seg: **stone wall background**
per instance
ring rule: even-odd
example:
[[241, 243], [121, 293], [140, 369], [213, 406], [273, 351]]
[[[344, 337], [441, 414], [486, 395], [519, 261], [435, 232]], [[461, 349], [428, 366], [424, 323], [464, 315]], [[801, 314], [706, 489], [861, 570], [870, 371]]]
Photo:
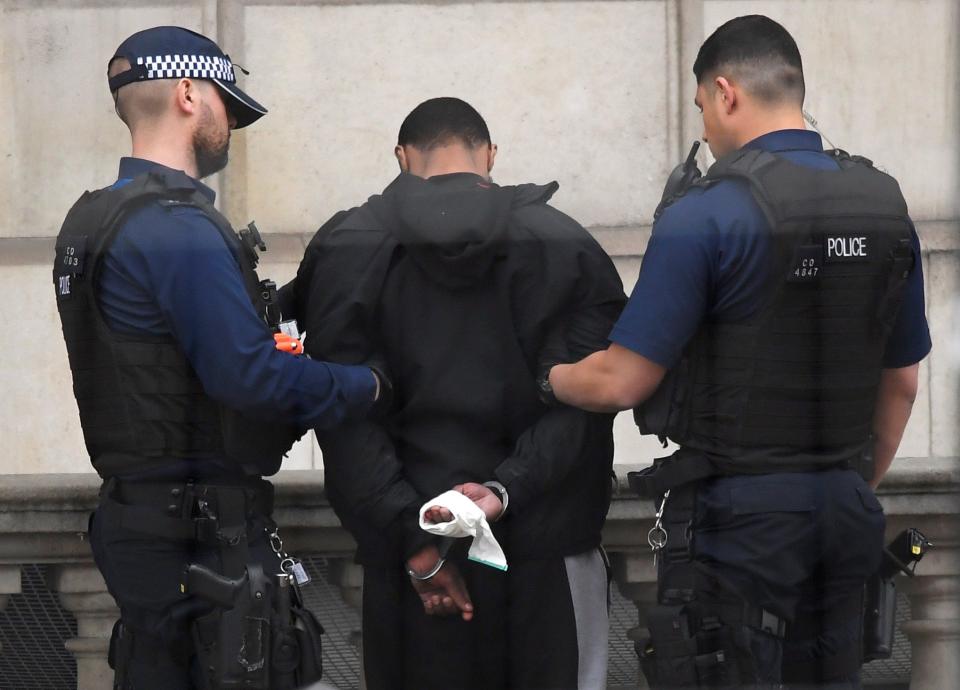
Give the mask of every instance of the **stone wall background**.
[[[270, 235], [262, 273], [282, 282], [292, 276], [311, 232], [336, 210], [358, 204], [390, 182], [397, 170], [391, 153], [400, 121], [417, 103], [436, 95], [456, 95], [469, 101], [483, 113], [500, 148], [494, 179], [506, 183], [560, 181], [555, 204], [590, 228], [613, 257], [630, 291], [665, 177], [701, 131], [690, 67], [701, 41], [722, 21], [758, 11], [781, 21], [796, 37], [806, 64], [807, 107], [836, 146], [868, 156], [899, 179], [921, 234], [934, 351], [921, 367], [921, 391], [900, 455], [909, 458], [960, 457], [960, 68], [960, 4], [954, 0], [661, 0], [512, 2], [440, 0], [395, 1], [225, 0], [216, 1], [0, 0], [0, 296], [0, 473], [88, 472], [50, 281], [53, 241], [66, 210], [80, 193], [115, 180], [117, 160], [129, 150], [126, 130], [114, 114], [105, 78], [106, 61], [126, 35], [148, 26], [171, 23], [203, 31], [252, 73], [240, 83], [272, 112], [257, 125], [234, 134], [230, 166], [214, 182], [224, 212], [239, 226], [252, 218]], [[657, 444], [639, 438], [625, 414], [617, 422], [617, 462], [641, 463], [660, 453]], [[298, 446], [285, 468], [321, 467], [320, 452], [309, 439]]]

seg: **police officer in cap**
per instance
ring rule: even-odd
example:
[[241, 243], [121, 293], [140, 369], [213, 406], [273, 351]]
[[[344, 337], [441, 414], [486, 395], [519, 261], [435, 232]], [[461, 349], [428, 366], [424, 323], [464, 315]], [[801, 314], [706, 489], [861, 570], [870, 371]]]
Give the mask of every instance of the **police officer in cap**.
[[561, 401], [598, 412], [634, 408], [640, 430], [678, 442], [680, 450], [637, 476], [633, 486], [648, 496], [660, 498], [663, 512], [649, 538], [657, 551], [658, 603], [647, 615], [651, 638], [637, 647], [651, 687], [775, 687], [781, 682], [803, 687], [859, 687], [863, 581], [879, 566], [885, 517], [873, 491], [893, 461], [916, 395], [918, 364], [931, 348], [924, 308], [919, 242], [897, 183], [863, 158], [823, 149], [819, 135], [804, 129], [802, 62], [795, 41], [781, 25], [763, 16], [744, 16], [723, 24], [702, 45], [693, 68], [698, 84], [695, 101], [703, 116], [704, 138], [717, 160], [702, 180], [666, 202], [657, 218], [633, 295], [610, 336], [611, 346], [572, 365], [556, 365], [541, 383]]
[[[275, 306], [255, 273], [258, 233], [242, 241], [214, 206], [214, 192], [199, 181], [226, 165], [231, 130], [253, 124], [267, 110], [238, 88], [231, 59], [209, 38], [180, 27], [157, 27], [134, 34], [121, 44], [108, 64], [109, 85], [120, 117], [131, 131], [133, 155], [120, 160], [118, 180], [102, 190], [85, 193], [69, 212], [57, 241], [54, 283], [87, 450], [104, 483], [89, 529], [94, 558], [122, 612], [111, 641], [110, 659], [119, 689], [219, 687], [230, 679], [244, 687], [268, 687], [272, 671], [257, 670], [272, 652], [255, 646], [268, 632], [230, 622], [229, 616], [205, 598], [191, 595], [183, 571], [190, 564], [235, 581], [268, 582], [281, 570], [281, 544], [272, 521], [273, 487], [261, 476], [275, 473], [298, 430], [363, 418], [378, 396], [381, 380], [367, 367], [330, 364], [295, 355], [300, 343], [273, 333]], [[246, 670], [229, 667], [239, 656], [247, 659]]]

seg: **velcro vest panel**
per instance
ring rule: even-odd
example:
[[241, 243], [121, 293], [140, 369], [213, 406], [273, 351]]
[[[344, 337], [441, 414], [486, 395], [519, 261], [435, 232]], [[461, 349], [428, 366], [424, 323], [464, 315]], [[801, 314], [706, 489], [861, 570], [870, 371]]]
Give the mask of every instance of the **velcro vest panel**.
[[895, 179], [874, 169], [868, 160], [834, 152], [840, 170], [819, 170], [800, 166], [765, 151], [738, 151], [714, 165], [701, 184], [732, 178], [746, 181], [767, 218], [771, 232], [770, 278], [764, 303], [753, 317], [742, 323], [704, 323], [690, 343], [680, 364], [665, 379], [662, 393], [636, 413], [641, 430], [667, 436], [683, 446], [709, 453], [723, 471], [744, 472], [809, 469], [824, 465], [856, 464], [869, 447], [876, 396], [885, 345], [901, 302], [903, 289], [914, 262], [906, 205]]
[[112, 330], [105, 321], [95, 294], [103, 258], [130, 212], [152, 203], [170, 207], [184, 205], [197, 207], [215, 224], [238, 263], [247, 292], [259, 313], [265, 312], [255, 268], [256, 256], [240, 242], [227, 221], [181, 172], [152, 171], [121, 187], [86, 192], [69, 211], [57, 238], [53, 281], [86, 447], [96, 470], [103, 477], [162, 466], [172, 458], [230, 457], [237, 460], [248, 473], [270, 473], [277, 470], [284, 449], [266, 448], [260, 438], [254, 445], [245, 437], [255, 426], [208, 396], [184, 353], [173, 338], [126, 334]]

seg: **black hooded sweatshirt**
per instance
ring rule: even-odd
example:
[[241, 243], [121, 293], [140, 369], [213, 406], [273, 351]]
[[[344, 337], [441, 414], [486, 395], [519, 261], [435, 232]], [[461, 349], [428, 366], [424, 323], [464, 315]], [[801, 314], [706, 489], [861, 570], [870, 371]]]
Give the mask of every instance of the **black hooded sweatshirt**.
[[298, 272], [293, 296], [298, 319], [307, 331], [305, 350], [314, 358], [345, 363], [374, 363], [385, 369], [393, 383], [393, 403], [382, 419], [317, 433], [324, 455], [326, 494], [339, 517], [358, 542], [358, 560], [365, 565], [392, 566], [434, 539], [417, 526], [418, 508], [427, 500], [463, 482], [501, 481], [509, 491], [509, 511], [494, 529], [510, 560], [571, 555], [597, 546], [610, 498], [613, 449], [611, 417], [564, 406], [546, 407], [537, 395], [536, 374], [551, 363], [575, 360], [607, 345], [606, 337], [625, 300], [621, 281], [609, 257], [577, 222], [546, 204], [559, 185], [502, 187], [467, 172], [422, 179], [405, 173], [361, 207], [336, 215], [312, 238]]

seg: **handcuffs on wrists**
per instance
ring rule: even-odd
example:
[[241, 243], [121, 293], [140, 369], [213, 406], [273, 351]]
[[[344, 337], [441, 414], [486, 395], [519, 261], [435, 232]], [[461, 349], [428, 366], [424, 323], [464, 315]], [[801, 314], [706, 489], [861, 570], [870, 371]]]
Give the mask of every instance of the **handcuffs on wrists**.
[[496, 518], [494, 518], [493, 522], [497, 522], [503, 517], [507, 510], [509, 502], [509, 495], [505, 486], [498, 481], [492, 480], [483, 483], [483, 486], [496, 491], [499, 495], [500, 501], [502, 506], [500, 511]]
[[[445, 543], [441, 546], [440, 555], [436, 564], [427, 573], [419, 573], [407, 566], [407, 573], [413, 580], [420, 581], [425, 581], [431, 579], [441, 570], [445, 563], [446, 559], [446, 554], [452, 541], [445, 540]], [[492, 480], [483, 483], [483, 486], [498, 492], [501, 503], [501, 510], [493, 522], [497, 522], [503, 517], [507, 510], [509, 503], [509, 495], [505, 486], [498, 481]]]
[[440, 556], [435, 566], [431, 570], [424, 574], [418, 573], [408, 566], [407, 573], [412, 579], [419, 581], [425, 581], [430, 579], [438, 573], [445, 563], [445, 556]]
[[456, 539], [446, 538], [442, 538], [438, 548], [439, 556], [437, 563], [426, 573], [422, 574], [417, 572], [408, 566], [406, 569], [407, 573], [413, 580], [420, 581], [425, 581], [430, 579], [436, 575], [442, 568], [445, 563], [447, 554], [451, 546], [455, 543]]

